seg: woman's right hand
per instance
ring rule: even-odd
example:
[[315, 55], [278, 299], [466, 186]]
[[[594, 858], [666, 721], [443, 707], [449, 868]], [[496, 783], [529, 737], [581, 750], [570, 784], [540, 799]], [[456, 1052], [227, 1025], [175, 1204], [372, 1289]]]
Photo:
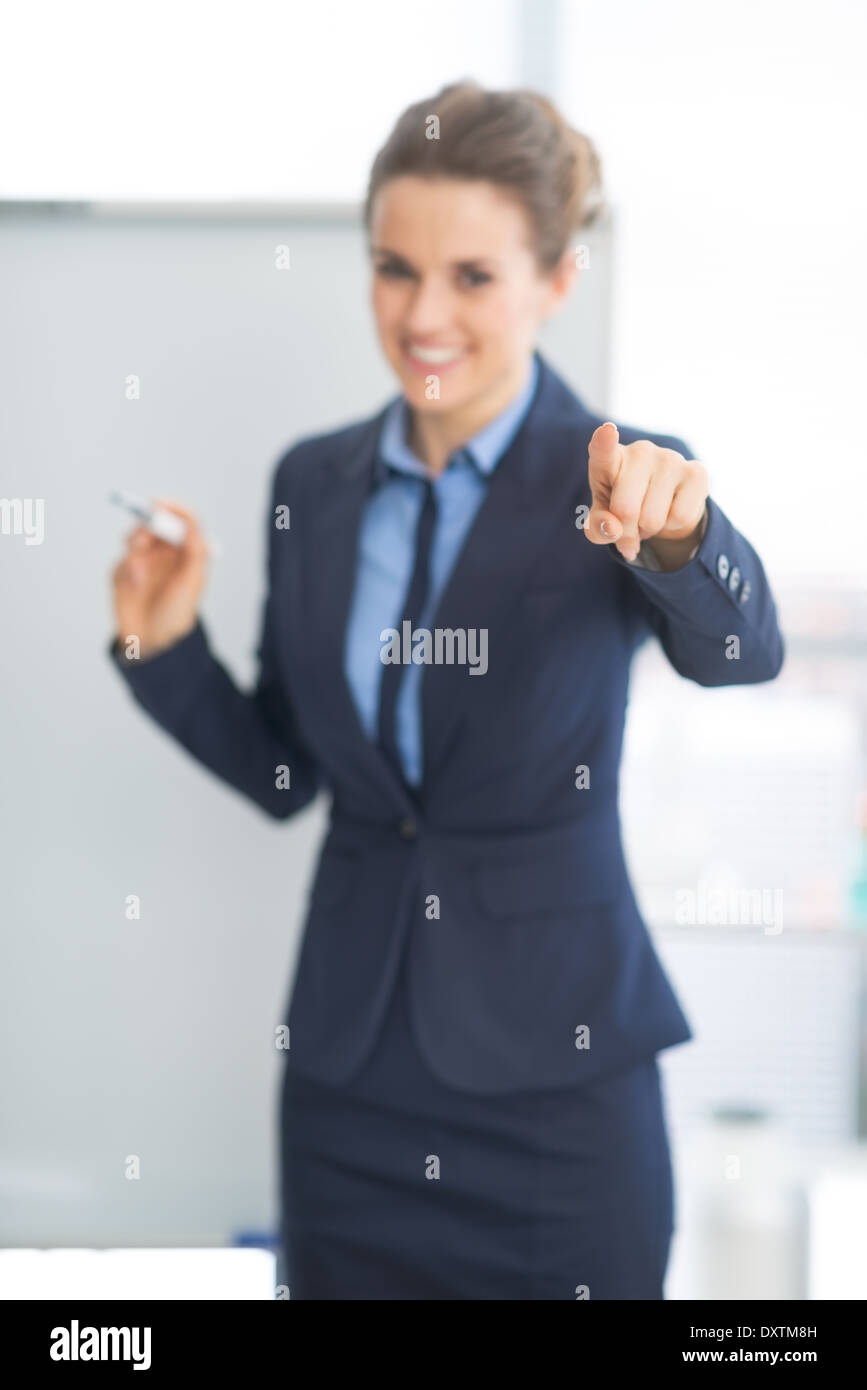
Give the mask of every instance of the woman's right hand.
[[159, 505], [181, 517], [186, 523], [186, 535], [182, 545], [174, 545], [158, 538], [142, 524], [127, 536], [127, 551], [112, 573], [114, 603], [118, 640], [122, 649], [129, 637], [139, 638], [139, 656], [144, 659], [173, 644], [192, 630], [196, 623], [199, 600], [205, 584], [209, 549], [194, 514], [170, 499], [156, 499]]

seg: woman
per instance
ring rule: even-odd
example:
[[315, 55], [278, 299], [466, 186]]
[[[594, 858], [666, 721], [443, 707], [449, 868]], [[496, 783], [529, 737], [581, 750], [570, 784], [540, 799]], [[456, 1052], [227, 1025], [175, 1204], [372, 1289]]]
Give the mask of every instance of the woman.
[[563, 303], [576, 275], [569, 237], [592, 213], [600, 182], [595, 151], [538, 95], [458, 84], [406, 110], [374, 162], [366, 207], [377, 332], [402, 393], [371, 419], [291, 447], [276, 469], [269, 518], [269, 575], [255, 692], [243, 694], [214, 656], [197, 610], [208, 553], [193, 515], [181, 553], [139, 528], [114, 576], [118, 635], [111, 650], [141, 705], [203, 763], [275, 817], [289, 818], [325, 786], [332, 794], [331, 822], [316, 872], [290, 1008], [281, 1120], [282, 1225], [290, 1297], [369, 1299], [660, 1299], [672, 1228], [672, 1179], [657, 1053], [692, 1036], [642, 923], [623, 861], [617, 810], [617, 780], [630, 658], [643, 638], [656, 633], [675, 670], [705, 686], [764, 681], [777, 675], [783, 654], [773, 601], [757, 554], [707, 494], [707, 474], [680, 439], [616, 426], [593, 415], [533, 348], [540, 323]]

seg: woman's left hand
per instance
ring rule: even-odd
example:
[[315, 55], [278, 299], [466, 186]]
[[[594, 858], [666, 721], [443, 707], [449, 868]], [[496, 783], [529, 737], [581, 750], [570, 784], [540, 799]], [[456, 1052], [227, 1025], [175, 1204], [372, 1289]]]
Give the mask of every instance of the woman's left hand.
[[594, 544], [614, 544], [625, 559], [634, 561], [641, 543], [648, 540], [663, 569], [672, 570], [682, 566], [702, 537], [709, 486], [707, 471], [700, 462], [685, 459], [678, 451], [662, 448], [645, 439], [626, 445], [620, 444], [617, 426], [609, 421], [596, 428], [589, 445], [589, 476], [592, 504], [584, 530]]

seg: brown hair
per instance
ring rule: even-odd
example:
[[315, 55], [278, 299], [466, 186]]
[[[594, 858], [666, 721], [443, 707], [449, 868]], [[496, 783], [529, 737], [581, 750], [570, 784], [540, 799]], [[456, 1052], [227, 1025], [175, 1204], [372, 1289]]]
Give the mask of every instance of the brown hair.
[[572, 233], [595, 220], [603, 205], [600, 158], [590, 140], [569, 126], [553, 104], [541, 95], [530, 90], [488, 91], [469, 80], [443, 87], [438, 94], [409, 106], [401, 115], [372, 165], [364, 208], [364, 223], [369, 229], [373, 198], [387, 180], [406, 175], [488, 181], [513, 194], [529, 217], [537, 260], [543, 269], [553, 269], [568, 246]]

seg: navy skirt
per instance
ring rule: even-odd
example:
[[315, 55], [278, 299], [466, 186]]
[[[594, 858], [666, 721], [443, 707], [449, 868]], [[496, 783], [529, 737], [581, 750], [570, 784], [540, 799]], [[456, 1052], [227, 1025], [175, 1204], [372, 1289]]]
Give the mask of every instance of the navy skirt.
[[672, 1171], [657, 1057], [580, 1087], [487, 1096], [459, 1092], [433, 1077], [419, 1053], [412, 1030], [404, 962], [374, 1053], [352, 1083], [334, 1087], [294, 1073], [287, 1053], [280, 1095], [281, 1226], [284, 1280], [291, 1300], [492, 1300], [661, 1299], [673, 1223]]

